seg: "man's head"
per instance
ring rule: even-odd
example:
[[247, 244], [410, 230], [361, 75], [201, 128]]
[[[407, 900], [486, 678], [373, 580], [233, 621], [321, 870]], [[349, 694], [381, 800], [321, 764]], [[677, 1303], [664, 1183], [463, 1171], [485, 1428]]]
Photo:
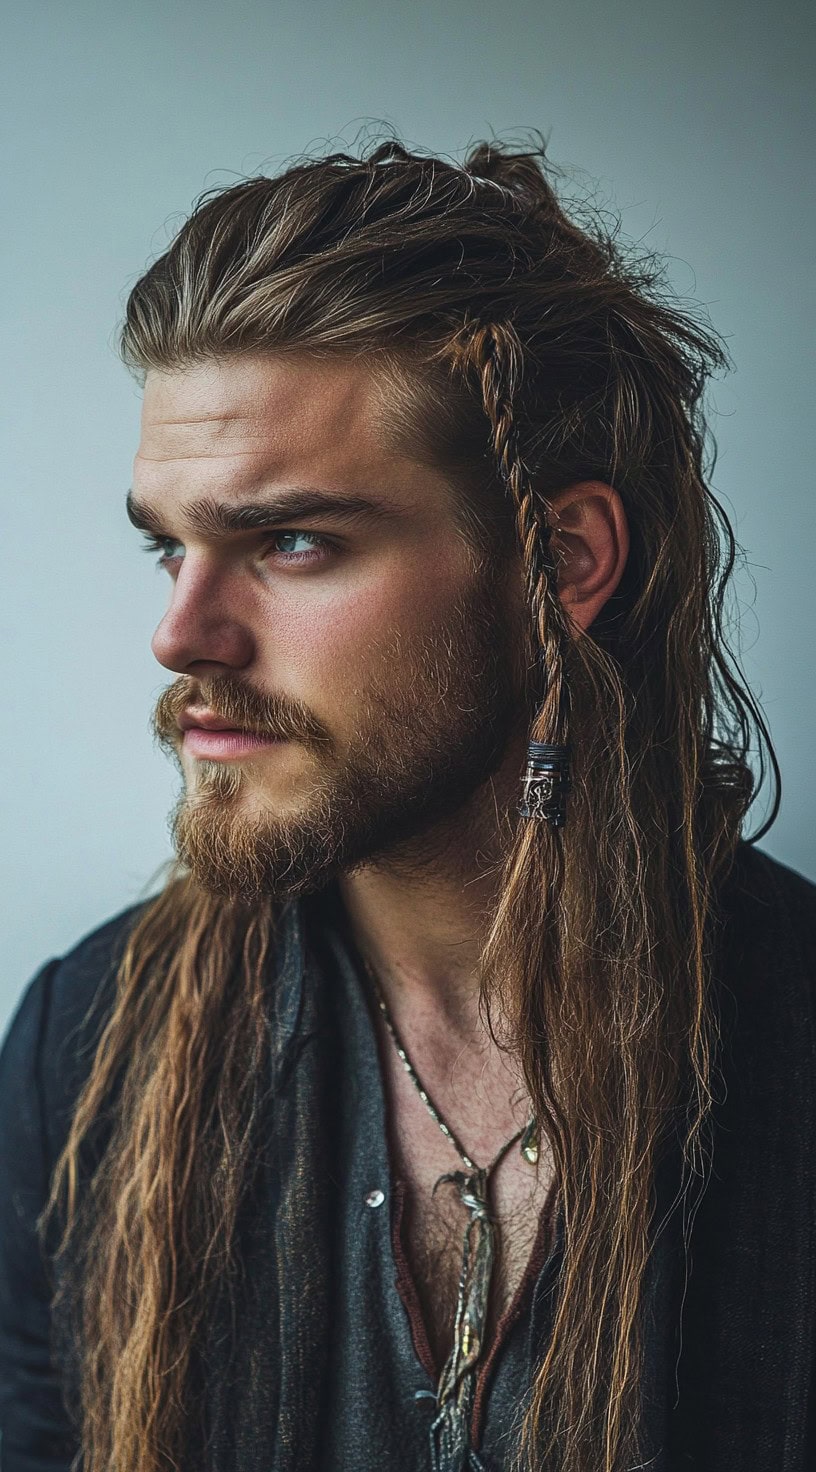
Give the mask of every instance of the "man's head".
[[[205, 888], [250, 900], [315, 888], [339, 870], [392, 854], [408, 839], [432, 842], [452, 815], [478, 829], [478, 806], [489, 777], [515, 791], [533, 711], [525, 658], [529, 622], [521, 556], [512, 544], [510, 511], [478, 540], [462, 514], [463, 497], [445, 473], [395, 443], [387, 375], [356, 359], [250, 353], [147, 374], [141, 438], [128, 505], [131, 517], [161, 542], [161, 559], [173, 581], [170, 606], [152, 641], [157, 659], [181, 677], [160, 698], [153, 722], [159, 739], [179, 763], [186, 783], [171, 822], [178, 855]], [[619, 580], [628, 545], [621, 501], [612, 488], [582, 484], [560, 493], [559, 549], [563, 589], [579, 626], [590, 621]], [[247, 751], [197, 726], [214, 715], [267, 740]], [[216, 520], [215, 507], [244, 521]]]
[[[122, 356], [145, 384], [143, 439], [135, 466], [134, 497], [169, 543], [172, 601], [153, 644], [159, 659], [182, 678], [157, 709], [159, 736], [174, 744], [177, 717], [204, 708], [257, 729], [288, 720], [287, 743], [227, 759], [188, 736], [181, 754], [188, 791], [174, 817], [174, 836], [195, 874], [217, 893], [275, 894], [317, 886], [336, 868], [384, 855], [445, 817], [480, 805], [487, 781], [504, 788], [509, 869], [539, 890], [532, 853], [557, 884], [562, 864], [599, 851], [598, 835], [639, 833], [659, 790], [662, 834], [680, 833], [686, 807], [710, 813], [713, 854], [745, 803], [746, 784], [711, 738], [714, 704], [724, 702], [727, 730], [747, 730], [736, 686], [721, 664], [715, 519], [704, 478], [705, 425], [699, 406], [708, 373], [726, 361], [715, 337], [667, 301], [659, 267], [628, 257], [593, 219], [586, 228], [560, 204], [541, 151], [479, 145], [462, 165], [386, 143], [360, 158], [334, 153], [207, 195], [128, 297]], [[570, 746], [569, 841], [540, 821], [525, 839], [510, 794], [523, 775], [526, 739]], [[294, 491], [363, 498], [344, 522], [292, 500], [279, 530], [316, 535], [273, 545], [258, 521], [236, 532], [238, 509]], [[233, 513], [226, 532], [224, 515], [192, 516], [202, 496]]]

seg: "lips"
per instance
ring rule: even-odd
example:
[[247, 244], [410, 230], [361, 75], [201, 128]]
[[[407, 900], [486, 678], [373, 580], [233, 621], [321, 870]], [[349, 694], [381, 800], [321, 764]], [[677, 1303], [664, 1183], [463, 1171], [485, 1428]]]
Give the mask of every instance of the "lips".
[[205, 708], [190, 708], [181, 714], [177, 721], [182, 737], [183, 749], [188, 756], [204, 760], [226, 761], [251, 757], [253, 753], [282, 744], [282, 738], [238, 727]]
[[208, 711], [191, 709], [183, 713], [178, 719], [178, 726], [183, 731], [197, 728], [214, 731], [223, 731], [244, 732], [246, 728], [241, 728], [230, 722]]

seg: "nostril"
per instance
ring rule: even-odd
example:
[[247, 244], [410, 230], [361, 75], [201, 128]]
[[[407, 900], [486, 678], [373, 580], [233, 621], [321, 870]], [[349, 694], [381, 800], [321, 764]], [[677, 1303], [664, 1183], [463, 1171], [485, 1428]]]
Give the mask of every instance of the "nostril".
[[182, 619], [169, 614], [157, 628], [151, 641], [151, 649], [156, 660], [165, 667], [179, 673], [212, 671], [223, 672], [224, 666], [244, 666], [251, 649], [251, 643], [236, 625], [227, 623], [215, 624], [198, 620]]

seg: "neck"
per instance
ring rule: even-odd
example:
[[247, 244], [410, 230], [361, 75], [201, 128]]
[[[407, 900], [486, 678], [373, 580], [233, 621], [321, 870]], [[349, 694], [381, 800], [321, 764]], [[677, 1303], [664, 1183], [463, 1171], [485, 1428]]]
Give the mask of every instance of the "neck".
[[376, 974], [394, 1020], [417, 1016], [465, 1040], [484, 1030], [479, 1015], [479, 959], [495, 909], [503, 857], [512, 832], [512, 804], [517, 800], [518, 762], [512, 761], [483, 787], [462, 810], [430, 832], [340, 879], [340, 890], [355, 941]]

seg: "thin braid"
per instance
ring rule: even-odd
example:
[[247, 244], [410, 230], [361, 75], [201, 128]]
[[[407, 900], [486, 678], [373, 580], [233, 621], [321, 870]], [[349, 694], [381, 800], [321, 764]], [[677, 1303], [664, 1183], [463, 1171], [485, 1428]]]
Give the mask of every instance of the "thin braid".
[[569, 721], [568, 690], [565, 677], [563, 651], [569, 638], [556, 588], [557, 571], [549, 549], [554, 529], [533, 489], [532, 478], [519, 449], [515, 405], [523, 377], [523, 348], [511, 323], [489, 323], [470, 331], [462, 344], [463, 355], [479, 372], [484, 408], [492, 428], [494, 451], [502, 479], [512, 497], [516, 514], [517, 535], [525, 567], [529, 607], [542, 666], [543, 696], [530, 733], [534, 741], [567, 743]]

